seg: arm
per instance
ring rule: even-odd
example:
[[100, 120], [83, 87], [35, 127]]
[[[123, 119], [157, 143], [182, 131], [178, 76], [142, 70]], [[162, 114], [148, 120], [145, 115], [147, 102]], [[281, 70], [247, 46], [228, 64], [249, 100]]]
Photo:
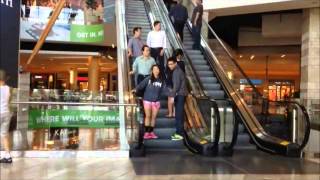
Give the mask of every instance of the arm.
[[198, 13], [197, 11], [196, 16], [194, 20], [195, 21], [191, 23], [195, 26], [196, 26], [196, 22], [197, 22], [200, 15], [199, 11]]
[[137, 66], [138, 68], [137, 60], [139, 59], [136, 59], [133, 64], [132, 69], [132, 71], [130, 71], [130, 74], [135, 74], [137, 71]]
[[173, 84], [172, 93], [175, 94], [176, 94], [181, 85], [181, 82], [179, 77], [178, 76], [177, 72], [173, 72], [173, 74], [172, 78]]
[[145, 78], [140, 84], [139, 83], [135, 89], [137, 91], [145, 89], [148, 84], [149, 80], [150, 80], [149, 76], [148, 78]]
[[147, 38], [147, 42], [146, 42], [149, 47], [151, 47], [151, 34], [150, 36], [151, 32], [149, 32]]
[[132, 44], [132, 39], [130, 39], [128, 43], [128, 55], [129, 57], [132, 56], [132, 48], [133, 42]]

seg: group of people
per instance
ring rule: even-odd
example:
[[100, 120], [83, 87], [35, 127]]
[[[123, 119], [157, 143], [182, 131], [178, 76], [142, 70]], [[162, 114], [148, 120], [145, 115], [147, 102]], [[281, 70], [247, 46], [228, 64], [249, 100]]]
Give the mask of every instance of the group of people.
[[172, 135], [172, 140], [183, 140], [183, 135], [184, 113], [183, 109], [186, 95], [187, 95], [185, 75], [184, 73], [185, 69], [182, 59], [183, 53], [181, 49], [176, 49], [174, 56], [167, 59], [167, 63], [165, 68], [164, 52], [167, 47], [167, 38], [165, 32], [161, 30], [161, 22], [155, 20], [154, 25], [154, 30], [149, 32], [146, 43], [141, 39], [141, 27], [135, 27], [133, 30], [133, 37], [129, 40], [128, 47], [128, 54], [130, 58], [130, 62], [132, 65], [132, 71], [130, 71], [130, 75], [134, 75], [135, 89], [133, 90], [135, 93], [143, 98], [143, 104], [145, 116], [145, 130], [144, 139], [153, 139], [158, 138], [154, 131], [155, 123], [160, 107], [160, 100], [163, 95], [168, 95], [168, 113], [167, 117], [171, 118], [176, 117], [176, 126], [177, 130], [175, 134]]
[[[187, 93], [185, 71], [185, 66], [183, 60], [183, 51], [180, 49], [176, 49], [172, 57], [168, 58], [165, 66], [164, 53], [167, 46], [167, 40], [166, 33], [161, 30], [161, 21], [155, 21], [153, 25], [154, 29], [148, 33], [146, 43], [141, 39], [142, 27], [135, 27], [133, 30], [133, 36], [128, 43], [128, 55], [130, 58], [130, 66], [132, 69], [129, 74], [133, 76], [135, 87], [134, 92], [139, 96], [143, 97], [143, 104], [145, 116], [145, 128], [144, 139], [154, 139], [158, 138], [154, 131], [156, 120], [160, 107], [160, 99], [165, 94], [168, 98], [168, 118], [175, 118], [176, 132], [171, 136], [172, 140], [182, 140], [184, 133], [184, 105]], [[182, 5], [181, 0], [176, 0], [177, 4], [170, 8], [169, 16], [173, 24], [178, 37], [183, 41], [183, 31], [188, 19], [188, 15], [187, 8]], [[193, 12], [191, 20], [192, 22], [192, 33], [194, 42], [193, 49], [200, 49], [200, 35], [202, 23], [202, 17], [203, 11], [202, 0], [196, 0], [197, 5]]]

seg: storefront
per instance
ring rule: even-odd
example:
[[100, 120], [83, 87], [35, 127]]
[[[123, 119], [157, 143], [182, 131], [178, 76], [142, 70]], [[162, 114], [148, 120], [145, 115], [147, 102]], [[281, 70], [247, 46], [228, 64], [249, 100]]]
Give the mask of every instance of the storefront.
[[269, 100], [274, 101], [282, 101], [292, 97], [295, 91], [295, 86], [294, 81], [287, 80], [289, 81], [283, 80], [271, 80], [273, 81], [269, 81], [268, 89], [269, 95]]

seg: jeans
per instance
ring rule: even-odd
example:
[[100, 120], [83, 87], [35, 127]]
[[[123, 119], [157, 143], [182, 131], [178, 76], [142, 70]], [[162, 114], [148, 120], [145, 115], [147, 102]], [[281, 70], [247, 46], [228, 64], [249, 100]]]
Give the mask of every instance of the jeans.
[[164, 56], [161, 56], [160, 53], [163, 48], [151, 48], [151, 55], [155, 60], [158, 65], [159, 65], [160, 71], [162, 77], [165, 78], [165, 71], [164, 60]]
[[182, 136], [184, 135], [184, 107], [186, 96], [183, 96], [179, 95], [175, 97], [175, 119], [176, 133]]
[[183, 21], [175, 21], [174, 24], [175, 31], [179, 34], [181, 40], [183, 43], [183, 29], [184, 31], [185, 22]]
[[196, 25], [198, 26], [193, 26], [192, 29], [192, 35], [194, 43], [193, 45], [193, 49], [197, 49], [198, 50], [200, 49], [201, 33], [201, 25]]

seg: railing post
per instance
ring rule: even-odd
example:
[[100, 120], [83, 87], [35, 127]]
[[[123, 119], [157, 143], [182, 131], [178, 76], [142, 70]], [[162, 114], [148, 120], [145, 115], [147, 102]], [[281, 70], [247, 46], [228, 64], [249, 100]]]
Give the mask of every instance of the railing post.
[[216, 115], [215, 117], [215, 112], [213, 107], [211, 107], [211, 135], [210, 133], [211, 138], [211, 142], [214, 142], [214, 136], [215, 128], [216, 120], [215, 122], [216, 117], [215, 119]]

